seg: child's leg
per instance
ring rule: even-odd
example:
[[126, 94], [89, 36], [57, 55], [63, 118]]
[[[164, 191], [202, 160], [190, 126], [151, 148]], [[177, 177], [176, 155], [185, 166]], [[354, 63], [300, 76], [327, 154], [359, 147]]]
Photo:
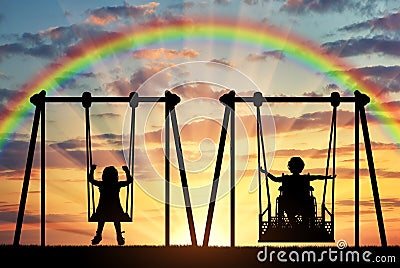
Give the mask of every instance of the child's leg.
[[101, 221], [100, 222], [99, 220], [97, 229], [96, 234], [101, 236], [102, 233], [104, 228], [105, 222]]
[[95, 237], [92, 240], [92, 245], [94, 245], [99, 244], [102, 239], [102, 233], [105, 223], [106, 222], [100, 221], [98, 222], [98, 226], [97, 228]]
[[114, 224], [116, 232], [117, 237], [117, 241], [119, 245], [123, 245], [125, 244], [125, 240], [123, 236], [122, 237], [121, 224], [120, 222], [114, 222]]
[[121, 223], [119, 222], [114, 222], [114, 224], [117, 236], [119, 234], [121, 234]]

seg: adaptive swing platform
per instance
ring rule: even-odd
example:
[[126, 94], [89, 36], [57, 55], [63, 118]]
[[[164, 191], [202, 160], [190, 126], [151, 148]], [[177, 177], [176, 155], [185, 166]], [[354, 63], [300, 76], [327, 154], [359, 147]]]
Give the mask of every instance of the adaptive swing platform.
[[299, 224], [298, 226], [292, 226], [289, 222], [287, 217], [280, 219], [274, 216], [268, 221], [260, 221], [259, 236], [258, 242], [334, 242], [333, 226], [331, 221], [324, 221], [321, 216], [315, 219], [314, 226], [303, 226]]

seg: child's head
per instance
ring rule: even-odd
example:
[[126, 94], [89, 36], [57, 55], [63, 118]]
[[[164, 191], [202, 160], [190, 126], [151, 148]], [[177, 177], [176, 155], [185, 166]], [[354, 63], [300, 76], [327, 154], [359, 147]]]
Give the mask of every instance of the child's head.
[[110, 183], [119, 181], [118, 180], [118, 170], [113, 166], [109, 166], [105, 168], [104, 168], [102, 176], [102, 180], [105, 182], [110, 182]]
[[293, 157], [289, 160], [288, 165], [288, 169], [289, 169], [291, 173], [295, 174], [299, 174], [303, 171], [305, 164], [303, 160], [299, 157]]

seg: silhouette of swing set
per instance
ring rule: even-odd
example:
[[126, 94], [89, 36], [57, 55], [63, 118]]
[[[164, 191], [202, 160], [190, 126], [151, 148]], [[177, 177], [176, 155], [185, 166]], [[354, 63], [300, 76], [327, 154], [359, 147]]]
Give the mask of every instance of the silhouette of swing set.
[[[381, 245], [387, 246], [386, 236], [370, 139], [366, 115], [364, 107], [370, 102], [370, 98], [356, 90], [353, 96], [342, 97], [336, 92], [332, 92], [330, 96], [324, 97], [264, 97], [260, 92], [256, 92], [250, 97], [238, 97], [233, 90], [218, 99], [225, 107], [221, 129], [216, 162], [203, 241], [203, 246], [208, 246], [218, 187], [228, 128], [230, 132], [230, 246], [235, 248], [235, 109], [236, 103], [253, 103], [256, 109], [257, 130], [258, 188], [259, 210], [259, 237], [258, 242], [334, 242], [334, 195], [336, 147], [336, 127], [337, 107], [342, 103], [355, 103], [354, 146], [355, 215], [354, 224], [355, 246], [359, 247], [359, 234], [360, 214], [359, 205], [360, 179], [359, 154], [360, 124], [361, 124], [374, 202]], [[293, 226], [283, 212], [280, 196], [277, 197], [275, 213], [272, 209], [269, 183], [266, 161], [261, 114], [261, 108], [264, 102], [275, 103], [330, 103], [333, 108], [326, 166], [326, 176], [328, 176], [330, 163], [332, 159], [331, 199], [331, 207], [327, 208], [326, 201], [328, 179], [324, 181], [321, 209], [319, 215], [315, 197], [310, 189], [312, 225], [303, 225], [303, 229], [299, 230]], [[163, 97], [143, 97], [134, 92], [127, 97], [92, 97], [89, 92], [85, 92], [79, 97], [58, 97], [46, 96], [46, 92], [43, 90], [31, 97], [30, 101], [35, 106], [35, 110], [20, 201], [14, 237], [14, 245], [19, 245], [37, 137], [39, 126], [41, 133], [40, 167], [41, 187], [41, 245], [45, 247], [45, 155], [45, 113], [46, 103], [64, 103], [81, 102], [85, 110], [86, 132], [86, 153], [87, 175], [92, 164], [92, 160], [89, 110], [92, 104], [100, 102], [107, 103], [117, 102], [124, 103], [129, 103], [132, 112], [130, 129], [129, 166], [134, 179], [134, 159], [135, 117], [136, 109], [141, 102], [148, 103], [164, 103], [165, 145], [165, 168], [164, 172], [165, 186], [165, 245], [170, 246], [170, 122], [175, 144], [191, 242], [193, 246], [197, 246], [197, 241], [187, 180], [175, 108], [180, 101], [180, 97], [167, 90]], [[125, 207], [126, 221], [132, 221], [133, 193], [133, 182], [127, 189]], [[87, 185], [88, 203], [88, 222], [95, 221], [92, 217], [96, 205], [94, 200], [93, 187], [88, 181]], [[265, 175], [265, 193], [263, 196], [262, 175]], [[263, 208], [264, 195], [266, 195], [267, 205]]]

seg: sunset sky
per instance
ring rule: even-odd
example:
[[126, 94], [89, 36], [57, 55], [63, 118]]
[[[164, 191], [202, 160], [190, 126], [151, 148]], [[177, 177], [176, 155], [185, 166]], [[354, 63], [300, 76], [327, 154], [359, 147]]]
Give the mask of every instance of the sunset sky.
[[[28, 100], [34, 94], [46, 89], [47, 96], [81, 96], [86, 90], [94, 96], [127, 96], [135, 90], [141, 96], [162, 97], [167, 89], [181, 97], [176, 109], [198, 243], [202, 244], [224, 109], [218, 98], [233, 89], [239, 97], [250, 97], [259, 90], [265, 96], [329, 96], [334, 90], [342, 96], [353, 96], [356, 89], [372, 98], [366, 110], [388, 245], [400, 245], [400, 64], [400, 3], [396, 0], [375, 1], [359, 0], [269, 0], [139, 1], [80, 1], [72, 0], [20, 1], [2, 0], [0, 8], [0, 244], [12, 244], [13, 240], [35, 107]], [[46, 245], [89, 245], [97, 225], [87, 220], [87, 208], [84, 110], [80, 103], [47, 103], [46, 112]], [[164, 245], [164, 103], [139, 103], [136, 113], [133, 222], [122, 223], [127, 245]], [[261, 108], [267, 154], [267, 167], [272, 174], [288, 173], [287, 163], [291, 156], [301, 156], [306, 164], [303, 173], [325, 174], [332, 109], [329, 103], [265, 103]], [[258, 243], [257, 149], [255, 111], [253, 103], [236, 103], [236, 245], [241, 246], [260, 246], [266, 243]], [[328, 208], [334, 200], [335, 219], [335, 237], [354, 245], [354, 103], [342, 103], [338, 108], [335, 195], [327, 195]], [[94, 103], [90, 109], [93, 161], [98, 167], [94, 176], [100, 180], [103, 168], [112, 164], [118, 168], [121, 180], [125, 178], [121, 166], [127, 165], [130, 130], [130, 108], [128, 103]], [[360, 241], [362, 245], [381, 245], [362, 134], [360, 136]], [[40, 244], [40, 136], [39, 131], [20, 244]], [[171, 244], [191, 244], [179, 175], [174, 140], [171, 132]], [[229, 211], [229, 135], [221, 170], [221, 178], [209, 245], [230, 246]], [[109, 223], [105, 227], [102, 244], [116, 244], [113, 224]], [[323, 185], [321, 181], [312, 183], [319, 207], [322, 199]], [[279, 184], [270, 181], [272, 202], [277, 197]], [[125, 203], [125, 192], [121, 192], [121, 203]]]

